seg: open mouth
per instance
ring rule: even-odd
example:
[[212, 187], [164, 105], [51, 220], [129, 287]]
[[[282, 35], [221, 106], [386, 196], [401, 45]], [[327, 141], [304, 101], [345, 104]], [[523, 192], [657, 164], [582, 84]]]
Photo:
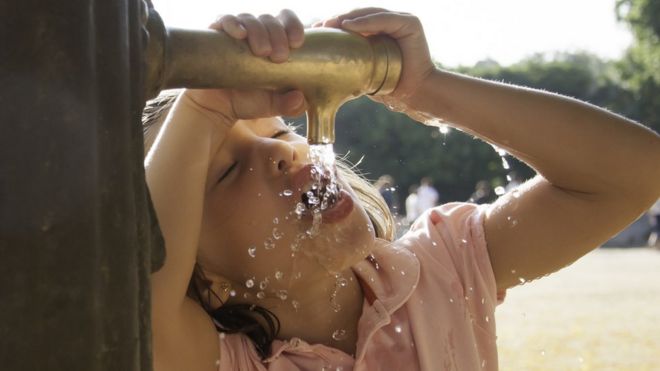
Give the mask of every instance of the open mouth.
[[341, 198], [341, 188], [339, 184], [328, 175], [323, 173], [317, 173], [313, 178], [313, 182], [304, 189], [301, 195], [301, 202], [305, 207], [307, 211], [311, 211], [318, 210], [322, 212], [333, 207], [333, 205]]

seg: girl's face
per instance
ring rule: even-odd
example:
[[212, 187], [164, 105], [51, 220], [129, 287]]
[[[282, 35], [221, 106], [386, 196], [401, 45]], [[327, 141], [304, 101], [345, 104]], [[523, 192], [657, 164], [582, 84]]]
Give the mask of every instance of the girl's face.
[[317, 277], [319, 273], [334, 274], [343, 271], [368, 255], [374, 239], [373, 227], [352, 189], [341, 179], [337, 179], [342, 190], [337, 200], [322, 212], [321, 223], [317, 233], [313, 232], [311, 212], [305, 211], [301, 217], [296, 212], [297, 205], [305, 200], [302, 195], [312, 186], [311, 163], [308, 157], [309, 147], [305, 138], [296, 134], [277, 117], [259, 120], [239, 121], [232, 127], [216, 153], [212, 155], [206, 186], [198, 261], [204, 270], [221, 276], [255, 294], [270, 296], [304, 283], [306, 278]]

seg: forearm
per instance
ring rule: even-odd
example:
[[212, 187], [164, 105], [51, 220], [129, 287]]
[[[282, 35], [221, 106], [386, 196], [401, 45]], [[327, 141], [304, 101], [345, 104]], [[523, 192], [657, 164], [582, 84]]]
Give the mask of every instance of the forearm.
[[627, 191], [657, 193], [660, 186], [660, 175], [656, 168], [660, 162], [660, 137], [649, 130], [624, 118], [580, 101], [550, 93], [492, 82], [437, 70], [425, 83], [411, 101], [410, 108], [449, 122], [462, 130], [480, 137], [503, 148], [533, 167], [554, 185], [569, 190], [591, 194]]
[[[145, 160], [146, 178], [165, 240], [167, 257], [164, 266], [154, 275], [152, 288], [155, 304], [170, 305], [173, 297], [183, 300], [196, 257], [208, 168], [215, 141], [221, 134], [222, 126], [217, 124], [218, 118], [200, 109], [183, 94], [177, 101], [167, 117], [159, 136]], [[158, 303], [161, 297], [165, 303]]]

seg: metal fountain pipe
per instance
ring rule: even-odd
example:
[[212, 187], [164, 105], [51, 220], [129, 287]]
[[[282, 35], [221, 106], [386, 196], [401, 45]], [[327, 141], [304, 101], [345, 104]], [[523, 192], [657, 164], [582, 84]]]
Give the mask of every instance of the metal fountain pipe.
[[177, 88], [261, 88], [282, 91], [297, 89], [302, 91], [308, 103], [307, 118], [307, 135], [309, 144], [327, 144], [335, 142], [335, 116], [338, 109], [344, 102], [366, 94], [373, 95], [387, 94], [394, 90], [400, 77], [402, 62], [400, 49], [394, 40], [384, 35], [366, 37], [336, 29], [324, 28], [306, 29], [304, 46], [291, 51], [288, 61], [281, 63], [273, 63], [268, 59], [253, 55], [246, 41], [234, 39], [224, 33], [210, 30], [187, 30], [164, 27], [160, 18], [150, 16], [149, 27], [151, 37], [147, 53], [147, 96], [154, 96], [160, 89]]

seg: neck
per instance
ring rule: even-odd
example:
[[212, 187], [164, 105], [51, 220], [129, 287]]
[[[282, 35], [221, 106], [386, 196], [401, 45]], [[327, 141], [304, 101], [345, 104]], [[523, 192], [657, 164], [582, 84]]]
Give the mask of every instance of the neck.
[[[316, 277], [314, 281], [306, 278], [298, 290], [292, 290], [292, 299], [297, 301], [297, 309], [293, 310], [286, 306], [282, 308], [281, 313], [276, 313], [281, 322], [280, 338], [287, 339], [298, 337], [312, 344], [319, 343], [340, 349], [348, 354], [355, 354], [358, 322], [362, 312], [363, 294], [358, 279], [352, 270], [348, 269], [336, 277], [326, 273], [320, 277]], [[310, 326], [311, 322], [315, 326]]]
[[257, 299], [253, 292], [247, 295], [249, 299], [243, 299], [246, 292], [240, 285], [233, 286], [239, 288], [236, 292], [236, 296], [227, 301], [236, 303], [240, 302], [258, 305], [271, 311], [280, 321], [279, 339], [288, 340], [294, 338], [299, 338], [311, 344], [322, 344], [339, 349], [354, 356], [356, 348], [358, 322], [362, 312], [363, 294], [357, 277], [350, 268], [335, 276], [322, 269], [316, 269], [314, 274], [308, 273], [290, 284], [285, 301], [275, 294], [269, 295], [262, 299]]

